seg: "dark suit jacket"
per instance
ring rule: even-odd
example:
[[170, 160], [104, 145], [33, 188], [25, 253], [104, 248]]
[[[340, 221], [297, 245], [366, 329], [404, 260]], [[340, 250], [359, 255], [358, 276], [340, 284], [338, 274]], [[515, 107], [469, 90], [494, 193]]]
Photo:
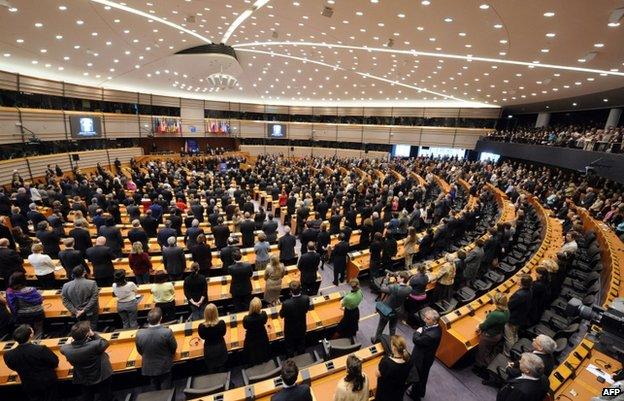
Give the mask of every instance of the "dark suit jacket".
[[43, 231], [36, 231], [36, 237], [40, 240], [42, 245], [44, 249], [44, 253], [48, 255], [52, 258], [56, 258], [60, 250], [60, 237], [56, 232], [47, 230]]
[[148, 216], [146, 216], [141, 219], [140, 218], [140, 223], [143, 228], [149, 237], [155, 238], [157, 236], [158, 222], [154, 217]]
[[306, 330], [306, 315], [310, 307], [310, 298], [306, 295], [302, 295], [285, 300], [280, 311], [280, 315], [284, 320], [284, 331], [285, 337], [301, 337], [305, 336]]
[[138, 330], [135, 341], [137, 347], [137, 351], [141, 354], [143, 359], [141, 371], [143, 376], [158, 376], [170, 372], [177, 347], [177, 343], [172, 331], [170, 328], [161, 325]]
[[23, 260], [19, 254], [14, 250], [10, 248], [0, 248], [0, 273], [4, 279], [5, 284], [8, 288], [8, 281], [10, 276], [15, 272], [25, 272], [23, 265]]
[[275, 394], [271, 396], [271, 401], [312, 401], [312, 397], [309, 385], [303, 384], [299, 384], [292, 387], [284, 388]]
[[250, 219], [244, 219], [240, 224], [240, 230], [242, 237], [242, 248], [254, 247], [254, 237], [255, 223]]
[[127, 238], [132, 245], [135, 242], [141, 242], [143, 246], [143, 250], [147, 253], [149, 239], [146, 231], [142, 228], [133, 228], [128, 231]]
[[424, 397], [426, 389], [426, 385], [430, 369], [435, 359], [435, 355], [441, 339], [441, 330], [438, 325], [433, 327], [423, 327], [422, 333], [414, 332], [413, 337], [414, 347], [411, 356], [410, 362], [412, 365], [408, 378], [408, 383], [419, 383], [418, 387], [420, 396]]
[[547, 377], [543, 376], [537, 380], [533, 380], [521, 378], [510, 379], [499, 391], [497, 395], [496, 401], [543, 401], [549, 388]]
[[60, 349], [61, 352], [73, 367], [73, 383], [78, 384], [93, 385], [105, 380], [111, 376], [113, 371], [108, 354], [105, 352], [110, 343], [95, 333], [94, 337], [88, 341], [76, 341], [62, 345]]
[[221, 224], [213, 227], [212, 232], [214, 237], [215, 243], [216, 248], [220, 250], [223, 247], [227, 246], [227, 240], [230, 234], [230, 231], [227, 225]]
[[204, 272], [211, 268], [212, 264], [212, 249], [206, 244], [197, 244], [191, 248], [192, 260], [199, 264], [200, 271]]
[[93, 266], [93, 272], [96, 279], [113, 277], [114, 271], [114, 266], [112, 261], [116, 257], [108, 246], [94, 246], [86, 250], [86, 256]]
[[4, 356], [4, 360], [7, 366], [18, 373], [22, 383], [22, 386], [27, 393], [31, 392], [40, 392], [57, 382], [55, 369], [58, 365], [58, 358], [48, 347], [29, 343], [24, 343], [11, 350], [5, 351]]
[[99, 235], [106, 237], [106, 244], [117, 257], [122, 257], [123, 242], [123, 238], [120, 231], [118, 227], [105, 225], [100, 227], [99, 231]]
[[188, 249], [189, 248], [193, 246], [197, 243], [196, 241], [198, 236], [203, 233], [203, 229], [199, 227], [191, 227], [187, 229], [187, 230], [185, 238], [185, 242]]
[[176, 237], [177, 233], [175, 229], [166, 227], [160, 230], [157, 235], [157, 241], [161, 248], [168, 246], [168, 245], [167, 241], [169, 237]]
[[62, 266], [66, 271], [68, 277], [71, 277], [71, 274], [74, 267], [81, 265], [88, 270], [88, 267], [81, 252], [75, 249], [67, 249], [60, 251], [58, 256]]
[[281, 237], [278, 241], [278, 248], [280, 251], [280, 260], [287, 260], [292, 259], [296, 257], [295, 249], [296, 241], [296, 237], [291, 234], [289, 234]]
[[320, 263], [321, 259], [319, 254], [313, 251], [301, 255], [298, 262], [298, 268], [301, 273], [301, 283], [308, 284], [312, 284], [316, 283], [318, 267]]
[[262, 230], [265, 234], [267, 238], [267, 241], [271, 243], [275, 242], [277, 239], [277, 232], [278, 226], [277, 222], [270, 220], [272, 221], [265, 221], [262, 225]]
[[334, 265], [334, 269], [338, 268], [339, 269], [346, 269], [346, 261], [349, 250], [349, 244], [345, 241], [340, 241], [334, 248], [332, 251], [332, 256]]
[[89, 231], [83, 228], [73, 228], [69, 233], [70, 237], [74, 238], [74, 248], [80, 251], [85, 255], [86, 250], [94, 245], [93, 244]]
[[300, 236], [301, 246], [301, 254], [303, 254], [307, 252], [307, 246], [308, 242], [316, 242], [319, 234], [319, 230], [314, 229], [310, 228], [307, 228], [302, 231]]
[[253, 274], [253, 266], [248, 263], [239, 261], [229, 266], [228, 271], [231, 276], [230, 293], [233, 297], [251, 296], [252, 290], [251, 278]]
[[162, 253], [163, 263], [168, 274], [175, 275], [181, 274], [185, 271], [186, 267], [186, 261], [184, 251], [181, 247], [175, 246], [171, 247], [170, 246], [163, 248]]
[[[9, 240], [9, 248], [14, 249], [16, 249], [15, 242], [14, 238], [13, 237], [9, 228], [1, 224], [0, 225], [0, 238], [5, 238]], [[28, 229], [24, 230], [23, 229], [24, 234], [28, 234]]]
[[531, 290], [518, 289], [510, 298], [508, 303], [509, 313], [510, 313], [509, 324], [520, 326], [523, 326], [527, 324], [532, 300]]

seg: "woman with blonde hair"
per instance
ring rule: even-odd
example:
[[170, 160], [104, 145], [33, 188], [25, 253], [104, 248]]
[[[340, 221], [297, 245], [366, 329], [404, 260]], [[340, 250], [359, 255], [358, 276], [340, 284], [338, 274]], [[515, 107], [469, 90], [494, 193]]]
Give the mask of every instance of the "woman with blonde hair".
[[382, 337], [382, 342], [385, 352], [378, 366], [377, 379], [377, 387], [375, 397], [375, 401], [391, 401], [402, 400], [406, 389], [406, 383], [409, 372], [411, 368], [411, 364], [409, 363], [410, 357], [405, 339], [401, 336]]
[[223, 320], [219, 319], [218, 310], [215, 304], [211, 303], [206, 306], [204, 313], [204, 317], [205, 321], [198, 326], [198, 333], [200, 338], [204, 340], [204, 361], [207, 367], [209, 373], [216, 373], [224, 371], [225, 366], [228, 358], [228, 353], [224, 337], [226, 333], [226, 326]]
[[404, 243], [404, 249], [405, 255], [404, 259], [405, 263], [405, 269], [407, 270], [411, 268], [414, 255], [417, 253], [417, 247], [418, 241], [416, 237], [416, 229], [413, 227], [409, 227], [407, 237]]
[[265, 325], [268, 321], [268, 317], [265, 311], [262, 311], [262, 302], [258, 297], [254, 297], [250, 302], [249, 313], [243, 319], [243, 326], [246, 330], [243, 350], [249, 364], [253, 366], [264, 362], [269, 359], [269, 340]]
[[502, 338], [505, 325], [509, 321], [508, 299], [507, 295], [503, 293], [498, 292], [493, 295], [493, 301], [496, 309], [489, 313], [486, 318], [478, 327], [476, 331], [479, 335], [479, 343], [476, 357], [476, 361], [473, 370], [482, 377], [487, 373], [486, 369], [493, 356], [494, 352]]
[[264, 301], [270, 306], [274, 306], [278, 304], [282, 288], [282, 280], [286, 272], [284, 267], [277, 255], [272, 255], [270, 258], [269, 264], [266, 268], [264, 273], [265, 277], [265, 284]]
[[135, 276], [137, 284], [145, 284], [149, 283], [150, 279], [150, 272], [152, 268], [152, 264], [149, 257], [148, 253], [143, 250], [143, 244], [138, 241], [132, 244], [131, 251], [129, 255], [129, 266], [133, 272]]

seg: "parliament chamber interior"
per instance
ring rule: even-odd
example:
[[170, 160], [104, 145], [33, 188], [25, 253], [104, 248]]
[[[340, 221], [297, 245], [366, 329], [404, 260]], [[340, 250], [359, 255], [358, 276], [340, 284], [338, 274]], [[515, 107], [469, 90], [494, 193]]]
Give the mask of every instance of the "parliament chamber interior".
[[40, 401], [369, 401], [604, 401], [624, 398], [624, 89], [624, 1], [389, 0], [1, 0], [0, 13], [0, 399]]

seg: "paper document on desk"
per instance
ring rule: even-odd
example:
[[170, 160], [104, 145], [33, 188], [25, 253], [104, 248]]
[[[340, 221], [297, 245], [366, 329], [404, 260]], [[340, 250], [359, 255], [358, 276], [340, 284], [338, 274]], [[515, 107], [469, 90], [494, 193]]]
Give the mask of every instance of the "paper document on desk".
[[610, 374], [603, 371], [599, 368], [593, 364], [589, 364], [586, 370], [592, 374], [598, 377], [602, 377], [606, 382], [610, 384], [614, 384], [614, 380], [613, 380], [611, 375]]

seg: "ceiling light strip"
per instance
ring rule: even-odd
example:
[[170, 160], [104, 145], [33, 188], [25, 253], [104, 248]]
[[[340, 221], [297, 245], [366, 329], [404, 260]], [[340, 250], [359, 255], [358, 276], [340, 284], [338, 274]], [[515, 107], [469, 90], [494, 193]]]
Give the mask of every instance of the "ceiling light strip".
[[143, 17], [147, 19], [155, 21], [193, 36], [209, 44], [213, 43], [211, 40], [195, 32], [184, 27], [159, 17], [150, 14], [134, 8], [107, 0], [89, 0], [92, 2], [107, 6]]
[[377, 80], [399, 86], [415, 90], [419, 92], [424, 92], [443, 97], [443, 98], [469, 104], [474, 104], [475, 102], [459, 98], [419, 87], [388, 79], [367, 73], [360, 72], [335, 65], [328, 64], [323, 62], [300, 57], [267, 51], [251, 49], [244, 49], [238, 49], [243, 52], [248, 52], [273, 56], [276, 56], [311, 63], [338, 70], [354, 73], [363, 77]]
[[293, 42], [289, 41], [277, 42], [269, 41], [271, 42], [255, 42], [233, 45], [234, 48], [241, 49], [246, 47], [263, 46], [277, 46], [281, 45], [286, 46], [311, 46], [325, 47], [330, 49], [334, 48], [360, 50], [363, 51], [388, 53], [441, 58], [458, 59], [468, 61], [478, 61], [492, 63], [516, 65], [525, 66], [535, 68], [544, 68], [596, 74], [601, 74], [615, 76], [624, 76], [624, 72], [569, 66], [528, 62], [513, 60], [463, 55], [456, 54], [428, 52], [413, 50], [405, 50], [345, 45], [337, 44], [306, 42]]
[[241, 13], [229, 27], [222, 38], [221, 43], [226, 44], [227, 42], [235, 31], [252, 13], [266, 5], [270, 0], [257, 0], [250, 8]]

